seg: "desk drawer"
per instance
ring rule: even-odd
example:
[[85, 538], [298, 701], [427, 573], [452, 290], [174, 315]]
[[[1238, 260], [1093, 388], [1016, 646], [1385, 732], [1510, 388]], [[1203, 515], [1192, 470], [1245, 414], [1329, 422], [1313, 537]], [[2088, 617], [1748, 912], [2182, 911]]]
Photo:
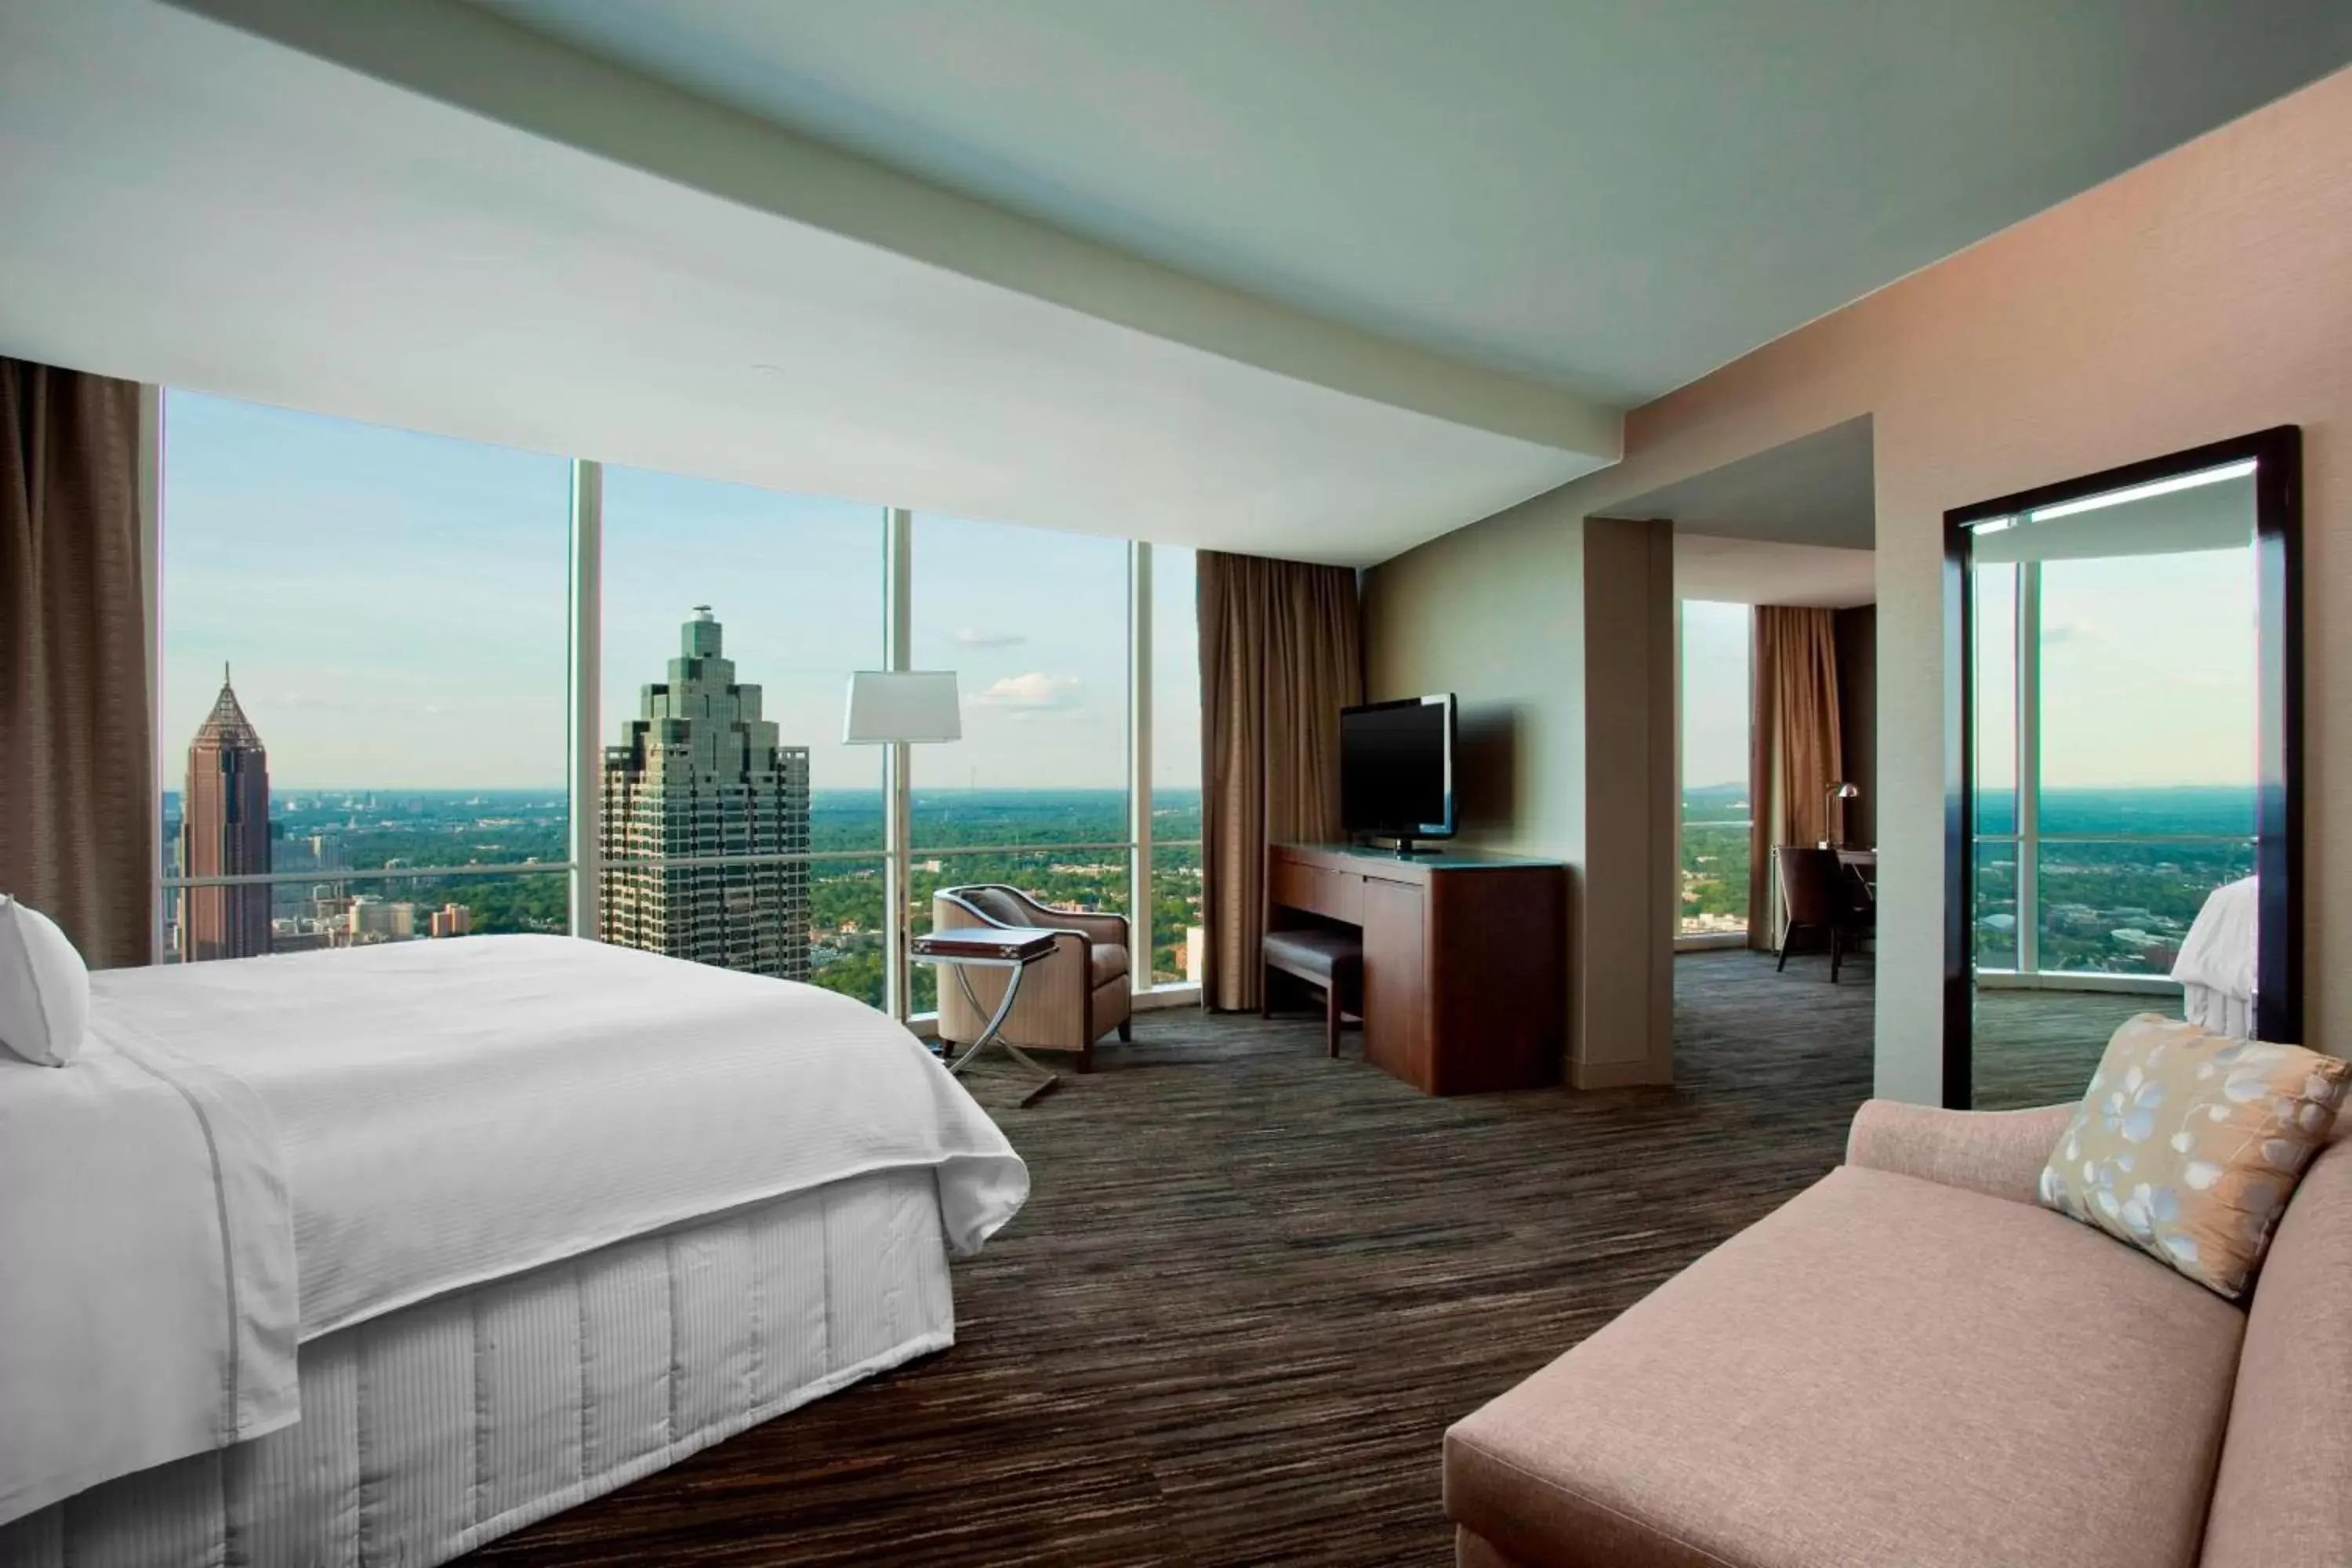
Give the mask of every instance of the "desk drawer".
[[1361, 900], [1362, 878], [1352, 874], [1332, 871], [1277, 854], [1271, 858], [1269, 900], [1274, 905], [1303, 910], [1351, 924], [1362, 924]]

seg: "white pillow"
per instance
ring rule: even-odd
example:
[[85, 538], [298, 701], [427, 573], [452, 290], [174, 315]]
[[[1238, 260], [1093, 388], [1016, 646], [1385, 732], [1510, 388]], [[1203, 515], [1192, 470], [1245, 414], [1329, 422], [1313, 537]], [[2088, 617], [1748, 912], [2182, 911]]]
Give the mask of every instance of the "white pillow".
[[13, 898], [0, 894], [0, 1045], [26, 1062], [60, 1067], [75, 1059], [81, 1048], [89, 1014], [89, 983], [87, 966], [70, 941], [52, 921]]

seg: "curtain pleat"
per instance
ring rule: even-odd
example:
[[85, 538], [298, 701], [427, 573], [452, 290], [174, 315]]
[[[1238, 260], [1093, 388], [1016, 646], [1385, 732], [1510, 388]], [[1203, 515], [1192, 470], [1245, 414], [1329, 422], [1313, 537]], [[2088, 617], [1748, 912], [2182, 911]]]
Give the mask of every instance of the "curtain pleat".
[[151, 890], [157, 868], [157, 820], [139, 504], [140, 391], [137, 384], [0, 357], [0, 889], [55, 919], [93, 968], [145, 963], [154, 956]]
[[1770, 950], [1779, 946], [1783, 916], [1772, 869], [1772, 848], [1780, 845], [1813, 845], [1830, 837], [1828, 792], [1838, 777], [1842, 754], [1833, 611], [1824, 608], [1759, 605], [1755, 609], [1751, 744], [1750, 947]]
[[1260, 1000], [1259, 949], [1266, 921], [1265, 858], [1269, 844], [1339, 837], [1339, 712], [1361, 700], [1361, 616], [1354, 571], [1205, 551], [1198, 558], [1198, 608], [1202, 672], [1203, 811], [1204, 1005], [1226, 1009], [1254, 1009]]

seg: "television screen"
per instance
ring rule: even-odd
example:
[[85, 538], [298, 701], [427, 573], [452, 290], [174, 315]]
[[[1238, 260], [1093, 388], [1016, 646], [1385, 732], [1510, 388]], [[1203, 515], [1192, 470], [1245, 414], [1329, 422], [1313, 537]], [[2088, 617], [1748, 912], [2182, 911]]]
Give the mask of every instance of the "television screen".
[[1412, 837], [1445, 837], [1454, 831], [1452, 759], [1454, 706], [1451, 696], [1436, 696], [1345, 709], [1341, 715], [1341, 808], [1343, 827], [1350, 833]]

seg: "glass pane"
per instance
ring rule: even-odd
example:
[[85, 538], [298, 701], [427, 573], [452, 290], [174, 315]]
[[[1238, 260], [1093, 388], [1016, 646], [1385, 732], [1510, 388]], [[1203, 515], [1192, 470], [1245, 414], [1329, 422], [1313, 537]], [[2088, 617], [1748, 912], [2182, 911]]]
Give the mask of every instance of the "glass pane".
[[1742, 932], [1749, 924], [1750, 815], [1749, 797], [1752, 613], [1748, 605], [1692, 600], [1681, 603], [1681, 743], [1682, 795], [1680, 932], [1685, 935]]
[[1155, 544], [1152, 551], [1154, 644], [1152, 668], [1153, 747], [1151, 800], [1154, 844], [1152, 870], [1153, 949], [1150, 975], [1151, 984], [1198, 984], [1197, 931], [1202, 922], [1199, 839], [1202, 836], [1201, 708], [1197, 602], [1197, 556], [1192, 549]]
[[[982, 846], [1126, 844], [1130, 840], [1127, 774], [1128, 546], [1124, 541], [919, 514], [912, 546], [913, 652], [916, 668], [956, 669], [963, 702], [963, 737], [960, 742], [915, 747], [912, 755], [910, 930], [928, 932], [933, 889], [972, 882], [1006, 881], [1048, 904], [1125, 910], [1129, 857], [1115, 847], [1028, 856], [926, 854]], [[914, 1012], [934, 1009], [936, 975], [925, 965], [909, 975]]]
[[1205, 941], [1202, 917], [1201, 849], [1197, 845], [1166, 845], [1154, 842], [1152, 874], [1153, 940], [1151, 980], [1154, 984], [1200, 984], [1202, 943]]
[[[835, 870], [799, 856], [883, 848], [882, 749], [841, 743], [844, 697], [852, 669], [882, 666], [886, 642], [883, 601], [884, 514], [878, 508], [624, 468], [605, 470], [603, 646], [603, 854], [607, 862], [599, 934], [605, 940], [721, 965], [827, 984], [880, 1000], [879, 866]], [[869, 882], [871, 907], [848, 907]]]
[[2254, 847], [2251, 838], [2159, 839], [2144, 837], [2052, 841], [2045, 836], [2039, 850], [2037, 892], [2040, 904], [2039, 963], [2041, 970], [2166, 975], [2207, 896], [2219, 887], [2254, 873]]
[[[564, 460], [175, 391], [165, 394], [161, 616], [163, 717], [159, 745], [163, 874], [201, 876], [566, 860], [570, 465]], [[166, 890], [164, 952], [174, 958], [233, 957], [333, 942], [362, 884], [331, 882], [327, 909], [305, 884]]]
[[330, 880], [274, 888], [273, 952], [290, 952], [329, 947], [373, 945], [387, 942], [503, 933], [563, 934], [569, 920], [569, 876], [565, 873], [506, 876], [463, 876]]
[[1016, 843], [1127, 841], [1128, 546], [1124, 541], [919, 514], [914, 521], [912, 560], [913, 654], [916, 668], [957, 670], [964, 707], [962, 741], [913, 749], [911, 842], [916, 849]]
[[[911, 935], [920, 936], [931, 931], [932, 896], [939, 889], [997, 881], [1017, 887], [1049, 906], [1095, 912], [1128, 913], [1129, 857], [1124, 849], [1062, 851], [992, 850], [977, 853], [945, 854], [916, 852], [912, 864], [908, 916]], [[938, 973], [929, 965], [915, 965], [910, 973], [911, 1010], [919, 1014], [936, 1010]]]
[[2013, 563], [1974, 567], [1974, 722], [1976, 832], [2007, 835], [2017, 831], [2018, 737], [2017, 641], [2019, 569]]
[[1979, 839], [1975, 846], [1975, 967], [1980, 970], [2015, 970], [2018, 965], [2017, 870], [2019, 849], [2015, 840]]
[[2259, 641], [2253, 552], [2250, 547], [2218, 552], [2043, 562], [2041, 565], [2042, 831], [2045, 833], [2252, 833], [2260, 704], [2256, 668]]
[[883, 862], [879, 860], [819, 861], [810, 867], [811, 931], [811, 982], [879, 1007], [884, 1005], [884, 969], [887, 941]]

